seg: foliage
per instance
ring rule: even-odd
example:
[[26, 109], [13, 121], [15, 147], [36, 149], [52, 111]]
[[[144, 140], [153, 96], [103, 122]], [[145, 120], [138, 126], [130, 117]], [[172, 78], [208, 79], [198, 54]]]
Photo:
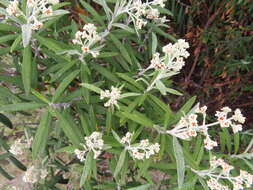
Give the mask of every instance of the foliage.
[[[0, 160], [9, 160], [18, 168], [25, 171], [19, 187], [38, 189], [60, 189], [59, 184], [75, 189], [116, 189], [137, 190], [166, 188], [171, 189], [213, 189], [220, 185], [221, 188], [250, 187], [253, 167], [250, 161], [253, 157], [250, 151], [253, 141], [247, 142], [252, 136], [251, 132], [240, 135], [245, 118], [239, 109], [232, 110], [226, 106], [216, 112], [215, 117], [211, 117], [205, 112], [207, 108], [196, 103], [196, 96], [183, 95], [184, 91], [173, 82], [174, 77], [180, 77], [186, 60], [190, 55], [188, 51], [189, 43], [182, 39], [177, 39], [166, 31], [168, 27], [168, 17], [172, 17], [179, 32], [185, 32], [183, 24], [192, 19], [189, 15], [183, 15], [184, 8], [175, 1], [168, 2], [160, 0], [142, 2], [133, 0], [95, 0], [91, 2], [80, 0], [80, 4], [50, 0], [31, 0], [11, 1], [1, 0], [0, 12], [4, 17], [0, 24], [0, 54], [2, 58], [0, 68], [1, 73], [0, 100], [0, 121], [4, 126], [1, 131], [0, 144], [3, 151], [0, 156]], [[6, 142], [6, 134], [16, 130], [14, 119], [10, 119], [10, 114], [21, 114], [24, 119], [36, 111], [40, 122], [22, 124], [21, 134], [10, 147]], [[202, 39], [213, 50], [220, 37], [214, 40], [207, 34], [220, 29], [215, 26], [202, 33]], [[16, 174], [9, 174], [5, 168], [0, 167], [0, 173], [10, 180], [14, 180]], [[178, 97], [186, 101], [177, 109], [172, 109], [171, 106]], [[232, 53], [236, 57], [222, 60], [217, 54], [218, 68], [228, 59], [232, 62], [239, 59], [236, 54]], [[26, 167], [18, 160], [22, 154], [29, 162]], [[244, 152], [240, 152], [241, 142], [248, 145]], [[252, 68], [239, 64], [241, 71]], [[234, 68], [228, 67], [230, 76], [233, 77]], [[204, 67], [202, 59], [198, 61], [200, 67]], [[214, 72], [212, 77], [222, 74]], [[244, 37], [241, 43], [248, 42]], [[212, 161], [218, 159], [216, 166]], [[236, 2], [244, 7], [243, 2]], [[205, 57], [204, 53], [197, 57]], [[164, 44], [167, 40], [171, 43]]]

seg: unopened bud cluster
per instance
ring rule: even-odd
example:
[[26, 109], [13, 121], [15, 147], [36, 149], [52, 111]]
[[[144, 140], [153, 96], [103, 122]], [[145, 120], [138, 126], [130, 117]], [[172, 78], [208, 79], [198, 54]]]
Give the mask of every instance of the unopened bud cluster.
[[82, 150], [78, 149], [75, 149], [75, 153], [77, 157], [81, 162], [85, 160], [86, 158], [87, 153], [91, 151], [94, 153], [94, 159], [96, 159], [101, 153], [103, 149], [104, 143], [103, 139], [102, 138], [102, 133], [98, 132], [93, 132], [91, 135], [84, 138], [86, 143], [82, 144]]
[[36, 167], [36, 166], [32, 166], [28, 168], [23, 177], [23, 181], [27, 183], [36, 183], [40, 181], [41, 180], [45, 179], [48, 174], [47, 170], [45, 169], [41, 169]]
[[148, 139], [142, 140], [137, 144], [131, 145], [131, 141], [133, 134], [129, 132], [121, 139], [121, 143], [126, 146], [126, 148], [134, 159], [140, 160], [149, 159], [150, 157], [151, 156], [159, 152], [160, 148], [160, 145], [157, 143], [154, 144], [150, 143]]
[[[186, 140], [197, 136], [197, 132], [202, 132], [202, 133], [205, 137], [204, 144], [206, 149], [210, 150], [214, 147], [218, 145], [218, 143], [210, 138], [210, 135], [208, 134], [208, 130], [211, 126], [220, 125], [220, 127], [227, 127], [231, 126], [233, 130], [234, 133], [238, 133], [237, 132], [242, 130], [242, 125], [239, 123], [243, 123], [245, 122], [245, 118], [241, 113], [240, 109], [236, 109], [234, 113], [231, 117], [228, 117], [228, 113], [231, 112], [231, 109], [227, 107], [222, 108], [221, 111], [217, 111], [216, 113], [217, 119], [218, 121], [213, 123], [207, 124], [206, 123], [206, 112], [207, 108], [208, 107], [204, 106], [203, 107], [199, 107], [194, 110], [194, 112], [181, 118], [179, 122], [174, 129], [170, 130], [167, 131], [167, 133], [182, 139]], [[202, 114], [202, 118], [203, 120], [201, 124], [200, 125], [197, 119], [200, 113], [201, 116]]]
[[89, 24], [84, 25], [82, 29], [82, 30], [76, 32], [75, 37], [76, 38], [71, 41], [75, 44], [77, 44], [81, 46], [81, 50], [83, 54], [88, 54], [90, 53], [93, 57], [97, 57], [99, 54], [99, 50], [92, 48], [95, 44], [96, 43], [101, 40], [101, 38], [97, 32], [97, 29], [94, 24], [88, 23]]

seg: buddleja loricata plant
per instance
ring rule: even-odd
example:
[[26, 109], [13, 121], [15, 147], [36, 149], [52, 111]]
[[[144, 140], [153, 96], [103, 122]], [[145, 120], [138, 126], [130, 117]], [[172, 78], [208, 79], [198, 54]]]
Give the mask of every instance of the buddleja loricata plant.
[[[33, 127], [24, 123], [20, 128], [25, 132], [19, 134], [10, 147], [4, 140], [5, 130], [1, 132], [0, 143], [5, 153], [1, 158], [11, 160], [15, 165], [24, 170], [19, 187], [38, 189], [106, 189], [124, 189], [128, 190], [139, 189], [234, 189], [251, 188], [252, 180], [252, 172], [246, 163], [240, 161], [246, 153], [240, 154], [240, 132], [246, 119], [238, 108], [234, 112], [228, 107], [224, 107], [213, 116], [206, 112], [207, 106], [194, 105], [196, 97], [192, 97], [176, 112], [170, 108], [174, 95], [183, 95], [172, 81], [174, 75], [179, 74], [190, 55], [188, 51], [191, 45], [183, 39], [177, 40], [162, 30], [168, 23], [167, 17], [172, 15], [166, 8], [166, 1], [162, 0], [143, 1], [137, 0], [97, 0], [91, 3], [80, 1], [85, 13], [78, 15], [78, 23], [73, 18], [77, 17], [74, 13], [56, 9], [63, 7], [71, 11], [71, 4], [55, 1], [34, 1], [1, 1], [4, 6], [1, 10], [5, 16], [4, 24], [0, 22], [1, 44], [5, 49], [0, 55], [7, 54], [12, 56], [11, 69], [14, 73], [1, 76], [0, 97], [0, 120], [14, 132], [16, 126], [7, 117], [9, 112], [23, 114], [25, 118], [28, 110], [39, 110], [40, 122]], [[14, 176], [0, 166], [0, 172], [14, 183]], [[16, 159], [24, 158], [28, 161], [27, 168]], [[162, 43], [164, 36], [172, 41], [166, 45]]]

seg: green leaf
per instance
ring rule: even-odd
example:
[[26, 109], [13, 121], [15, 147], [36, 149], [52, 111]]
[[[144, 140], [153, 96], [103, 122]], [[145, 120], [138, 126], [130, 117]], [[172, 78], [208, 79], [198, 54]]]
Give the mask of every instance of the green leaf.
[[64, 79], [60, 84], [58, 88], [56, 90], [54, 95], [52, 99], [53, 102], [57, 102], [56, 101], [62, 94], [67, 87], [74, 79], [79, 73], [80, 72], [79, 70], [75, 70], [66, 77]]
[[18, 104], [13, 104], [0, 106], [0, 111], [18, 111], [31, 110], [41, 108], [47, 105], [47, 104], [31, 103], [16, 103]]
[[2, 86], [0, 86], [0, 96], [3, 97], [13, 100], [17, 102], [21, 101], [19, 100], [21, 99], [14, 94], [7, 88]]
[[12, 122], [9, 120], [9, 118], [4, 115], [5, 114], [0, 113], [0, 122], [3, 123], [3, 124], [11, 129], [13, 128]]
[[156, 34], [152, 32], [152, 48], [151, 52], [153, 56], [156, 52], [157, 46], [157, 44], [158, 42], [156, 41], [158, 41], [157, 38]]
[[65, 134], [73, 144], [74, 145], [77, 147], [79, 147], [81, 142], [82, 142], [82, 133], [80, 133], [80, 130], [78, 130], [77, 126], [67, 118], [70, 117], [66, 114], [68, 113], [61, 113], [54, 109], [53, 110], [50, 106], [49, 110], [52, 116], [56, 116], [59, 120], [60, 124], [60, 126]]
[[115, 169], [114, 172], [113, 177], [116, 178], [120, 171], [125, 161], [126, 156], [127, 152], [127, 151], [125, 148], [121, 153]]
[[113, 130], [112, 129], [112, 133], [115, 139], [120, 143], [121, 143], [121, 140], [117, 133]]
[[81, 86], [86, 88], [99, 94], [100, 94], [100, 93], [102, 90], [96, 86], [91, 84], [86, 83], [82, 83]]
[[49, 49], [53, 51], [54, 52], [59, 52], [63, 50], [63, 49], [59, 43], [57, 41], [50, 38], [48, 38], [42, 37], [37, 35], [36, 38], [39, 42], [41, 44], [45, 46]]
[[119, 80], [116, 75], [105, 68], [97, 64], [92, 64], [92, 67], [96, 70], [102, 75], [107, 78], [107, 79], [116, 83], [120, 82], [119, 81]]
[[104, 22], [102, 18], [96, 11], [94, 8], [84, 1], [82, 0], [80, 0], [80, 1], [82, 5], [87, 11], [91, 13], [91, 14], [96, 20], [98, 22], [102, 25], [105, 26]]
[[238, 132], [234, 134], [234, 154], [238, 154], [237, 153], [239, 149], [240, 143], [240, 136]]
[[112, 34], [110, 34], [110, 37], [112, 41], [119, 50], [121, 53], [121, 54], [130, 65], [132, 65], [132, 61], [130, 56], [128, 52], [127, 51], [127, 50], [123, 44]]
[[181, 146], [176, 137], [173, 137], [173, 145], [174, 153], [176, 160], [177, 167], [178, 185], [179, 190], [182, 189], [183, 184], [184, 184], [185, 168], [185, 164], [183, 151]]
[[9, 174], [0, 166], [0, 175], [1, 173], [3, 177], [4, 176], [6, 179], [11, 180], [15, 178]]
[[25, 91], [27, 95], [30, 93], [31, 85], [31, 79], [32, 75], [31, 77], [32, 60], [32, 51], [30, 46], [28, 46], [24, 49], [23, 53], [22, 70], [22, 79]]
[[22, 39], [22, 37], [20, 34], [15, 40], [11, 46], [10, 52], [12, 53], [17, 47], [20, 43]]
[[200, 177], [199, 178], [198, 177], [199, 181], [204, 189], [205, 190], [209, 190], [209, 189], [205, 181]]
[[141, 185], [139, 186], [126, 189], [127, 190], [147, 190], [148, 189], [153, 185], [149, 184], [144, 184], [146, 185]]
[[10, 35], [5, 35], [1, 37], [0, 38], [0, 43], [2, 43], [13, 40], [13, 39], [17, 38], [17, 34], [8, 34]]
[[35, 159], [36, 159], [38, 154], [43, 152], [46, 146], [48, 138], [49, 130], [49, 126], [50, 128], [52, 118], [49, 112], [47, 111], [42, 115], [41, 119], [40, 124], [35, 135], [35, 137], [32, 146], [32, 158]]
[[80, 187], [82, 187], [85, 183], [90, 175], [91, 175], [92, 167], [92, 161], [93, 157], [92, 152], [89, 152], [86, 157], [85, 163], [82, 174], [80, 183]]
[[122, 115], [127, 118], [131, 120], [136, 122], [137, 123], [141, 124], [141, 125], [150, 127], [154, 126], [154, 123], [144, 115], [140, 113], [135, 111], [136, 112], [130, 113], [124, 112], [120, 112], [120, 115]]
[[142, 91], [144, 90], [143, 86], [136, 81], [134, 79], [123, 73], [117, 73], [118, 76], [123, 79], [127, 82], [131, 84], [137, 88]]
[[3, 23], [0, 23], [0, 31], [9, 31], [16, 32], [20, 30], [18, 26], [17, 28], [16, 26]]

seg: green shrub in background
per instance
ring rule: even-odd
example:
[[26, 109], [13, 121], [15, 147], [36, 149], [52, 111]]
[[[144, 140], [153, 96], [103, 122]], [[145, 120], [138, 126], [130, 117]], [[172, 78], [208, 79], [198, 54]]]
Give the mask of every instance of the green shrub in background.
[[[251, 188], [253, 180], [251, 159], [253, 155], [249, 151], [253, 145], [252, 140], [244, 152], [239, 152], [240, 144], [240, 136], [245, 118], [239, 109], [233, 111], [228, 107], [224, 107], [213, 116], [206, 115], [207, 107], [195, 103], [196, 96], [192, 97], [176, 112], [171, 109], [167, 99], [183, 95], [173, 83], [172, 78], [179, 73], [190, 55], [188, 51], [189, 43], [182, 39], [177, 40], [165, 32], [167, 17], [173, 14], [165, 8], [165, 0], [156, 0], [144, 2], [137, 0], [97, 0], [91, 3], [80, 1], [83, 8], [87, 11], [75, 20], [70, 10], [70, 3], [53, 0], [32, 0], [12, 1], [0, 0], [1, 4], [0, 13], [5, 16], [0, 25], [0, 41], [2, 48], [0, 54], [8, 58], [8, 62], [0, 66], [2, 70], [0, 92], [1, 101], [0, 112], [0, 121], [6, 126], [13, 129], [13, 125], [8, 116], [11, 112], [28, 115], [35, 109], [40, 117], [38, 125], [34, 127], [24, 124], [21, 134], [10, 147], [6, 142], [4, 127], [1, 133], [0, 143], [5, 153], [0, 155], [0, 159], [8, 159], [19, 168], [24, 171], [17, 187], [25, 189], [122, 189], [133, 190], [156, 189], [236, 189]], [[10, 174], [1, 166], [0, 173], [10, 180], [16, 180], [14, 174]], [[25, 155], [28, 162], [27, 167], [19, 161], [20, 155]], [[162, 43], [161, 38], [172, 40], [167, 45]]]

